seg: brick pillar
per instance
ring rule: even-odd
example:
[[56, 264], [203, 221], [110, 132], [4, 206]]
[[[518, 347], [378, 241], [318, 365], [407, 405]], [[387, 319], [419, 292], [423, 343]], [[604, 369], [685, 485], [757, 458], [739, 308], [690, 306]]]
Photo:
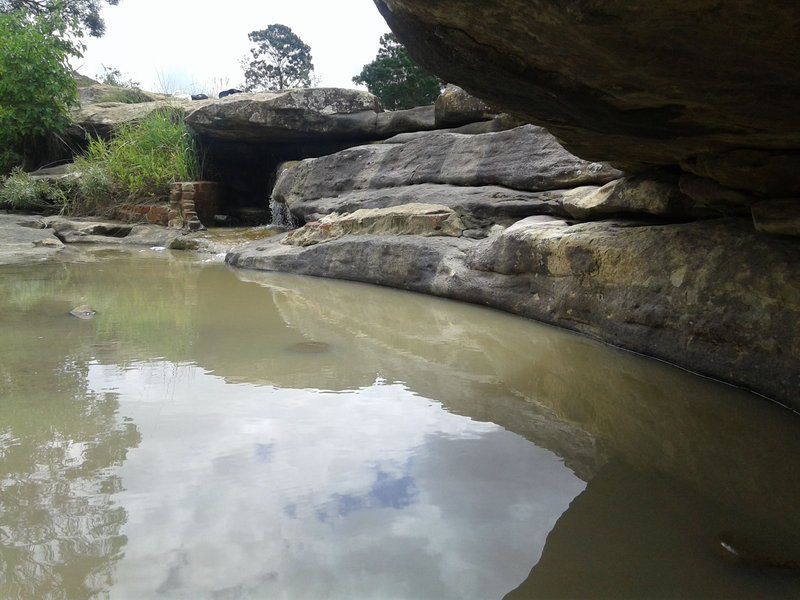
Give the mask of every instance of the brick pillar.
[[179, 181], [171, 185], [170, 194], [170, 203], [168, 219], [168, 227], [175, 229], [182, 229], [184, 226], [184, 221], [181, 207], [182, 185]]

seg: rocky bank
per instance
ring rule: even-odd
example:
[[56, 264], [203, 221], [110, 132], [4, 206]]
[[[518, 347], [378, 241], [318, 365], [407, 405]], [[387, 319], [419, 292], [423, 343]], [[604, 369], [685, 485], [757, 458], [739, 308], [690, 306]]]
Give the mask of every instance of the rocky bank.
[[471, 135], [435, 132], [400, 143], [363, 146], [320, 158], [307, 160], [283, 170], [272, 197], [287, 204], [296, 218], [309, 223], [293, 233], [236, 248], [226, 258], [231, 266], [356, 280], [478, 303], [564, 327], [758, 391], [799, 409], [795, 391], [800, 388], [800, 339], [793, 324], [800, 318], [800, 250], [798, 239], [760, 234], [749, 218], [736, 216], [692, 217], [697, 208], [674, 182], [627, 177], [605, 164], [585, 162], [569, 154], [542, 128], [526, 126], [505, 132]]

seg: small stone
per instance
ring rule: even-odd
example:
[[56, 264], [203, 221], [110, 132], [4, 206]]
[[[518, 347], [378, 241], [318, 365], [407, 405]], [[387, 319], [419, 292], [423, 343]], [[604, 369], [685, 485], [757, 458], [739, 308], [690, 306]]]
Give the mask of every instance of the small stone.
[[84, 320], [92, 319], [97, 314], [95, 310], [91, 307], [87, 305], [82, 305], [73, 309], [69, 314], [77, 318]]
[[51, 248], [59, 248], [64, 246], [63, 242], [62, 242], [56, 238], [45, 238], [47, 239], [38, 240], [34, 242], [34, 246], [40, 247]]
[[329, 351], [331, 347], [329, 343], [314, 341], [306, 341], [293, 344], [287, 347], [286, 350], [296, 353], [311, 354], [323, 353]]

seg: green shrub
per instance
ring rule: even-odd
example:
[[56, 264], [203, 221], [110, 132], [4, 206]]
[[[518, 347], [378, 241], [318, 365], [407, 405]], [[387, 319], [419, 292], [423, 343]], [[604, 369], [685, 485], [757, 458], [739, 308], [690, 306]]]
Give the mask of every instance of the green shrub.
[[4, 178], [0, 186], [0, 207], [22, 210], [29, 210], [41, 208], [40, 187], [37, 181], [19, 169], [15, 169], [8, 177]]
[[63, 211], [72, 203], [77, 191], [75, 181], [66, 179], [56, 182], [36, 178], [16, 167], [10, 175], [0, 180], [0, 207], [16, 210], [30, 211], [51, 210]]
[[113, 138], [108, 141], [98, 138], [92, 140], [84, 156], [75, 161], [75, 169], [82, 173], [79, 203], [74, 209], [81, 212], [113, 207], [117, 202], [168, 196], [170, 184], [176, 181], [194, 180], [200, 178], [200, 167], [196, 145], [184, 124], [182, 111], [175, 109], [166, 109], [153, 112], [138, 124], [121, 126]]
[[94, 215], [110, 215], [114, 206], [114, 195], [112, 182], [109, 174], [104, 165], [99, 163], [85, 163], [79, 160], [80, 176], [78, 183], [78, 192], [66, 210], [69, 214]]

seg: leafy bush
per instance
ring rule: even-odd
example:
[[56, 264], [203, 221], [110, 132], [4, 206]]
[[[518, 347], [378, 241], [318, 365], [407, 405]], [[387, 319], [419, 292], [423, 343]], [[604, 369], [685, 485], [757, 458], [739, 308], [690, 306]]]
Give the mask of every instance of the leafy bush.
[[69, 109], [77, 101], [77, 88], [67, 62], [68, 57], [77, 54], [77, 49], [65, 38], [66, 25], [55, 14], [45, 13], [34, 17], [25, 15], [21, 10], [0, 14], [0, 173], [8, 173], [16, 164], [31, 167], [47, 136], [63, 132], [69, 124]]
[[118, 202], [168, 196], [170, 184], [176, 181], [199, 179], [201, 170], [196, 145], [184, 124], [182, 111], [175, 109], [166, 109], [153, 112], [138, 124], [121, 126], [113, 139], [107, 141], [97, 137], [91, 141], [85, 155], [75, 161], [75, 169], [82, 173], [78, 203], [73, 210], [84, 213], [109, 208]]
[[21, 210], [39, 211], [45, 209], [63, 211], [70, 205], [77, 192], [76, 185], [73, 180], [65, 179], [57, 183], [55, 182], [36, 178], [16, 167], [9, 176], [0, 180], [0, 207]]

